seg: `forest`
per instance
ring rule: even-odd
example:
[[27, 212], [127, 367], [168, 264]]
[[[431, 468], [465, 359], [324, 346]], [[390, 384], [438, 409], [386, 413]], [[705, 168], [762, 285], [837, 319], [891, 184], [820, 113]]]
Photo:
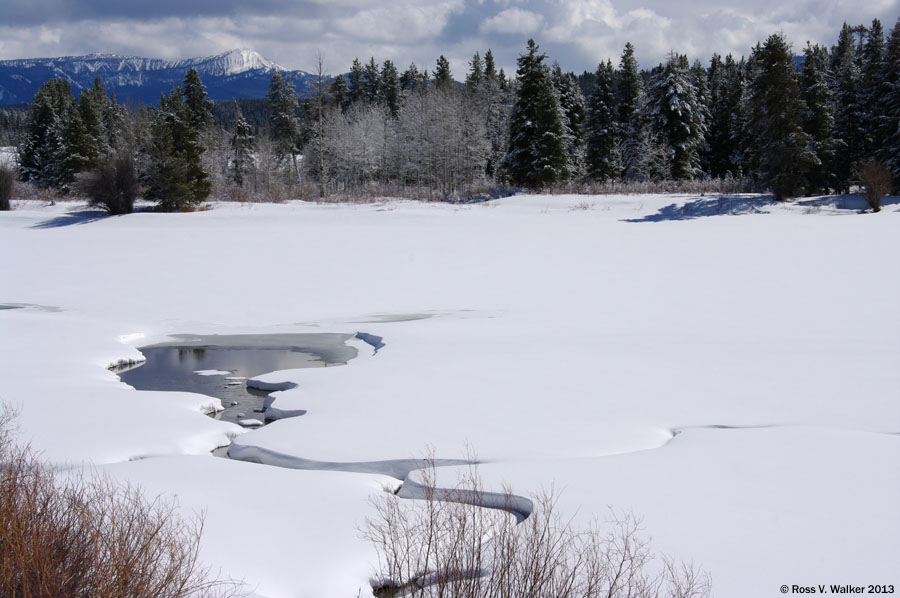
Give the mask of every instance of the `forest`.
[[195, 69], [155, 105], [128, 110], [107, 93], [100, 78], [76, 98], [65, 80], [50, 80], [40, 88], [27, 110], [0, 110], [2, 143], [17, 146], [18, 178], [33, 189], [85, 196], [114, 214], [132, 211], [136, 197], [152, 200], [164, 211], [187, 210], [210, 198], [246, 201], [390, 196], [449, 201], [472, 201], [520, 189], [575, 192], [646, 191], [769, 191], [779, 200], [795, 196], [846, 192], [875, 180], [888, 192], [900, 182], [900, 18], [887, 35], [878, 19], [869, 26], [844, 24], [833, 47], [807, 44], [799, 57], [783, 34], [773, 34], [744, 57], [713, 55], [706, 64], [674, 52], [656, 67], [642, 69], [629, 42], [616, 63], [609, 59], [581, 75], [563, 71], [530, 39], [511, 77], [496, 67], [492, 51], [475, 52], [462, 81], [456, 80], [445, 57], [439, 57], [432, 72], [412, 64], [402, 72], [389, 60], [353, 61], [347, 73], [332, 77], [325, 72], [320, 54], [311, 86], [298, 90], [279, 70], [273, 73], [266, 99], [212, 104]]

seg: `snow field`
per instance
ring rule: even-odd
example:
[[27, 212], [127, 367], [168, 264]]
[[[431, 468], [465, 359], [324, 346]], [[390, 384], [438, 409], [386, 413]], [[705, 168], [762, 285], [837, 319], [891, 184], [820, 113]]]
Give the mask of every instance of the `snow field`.
[[[329, 463], [388, 462], [417, 458], [430, 446], [438, 459], [459, 459], [468, 444], [478, 455], [487, 490], [499, 490], [505, 481], [521, 496], [553, 485], [562, 491], [560, 510], [585, 520], [606, 515], [608, 506], [643, 516], [655, 550], [702, 565], [712, 575], [715, 596], [774, 595], [782, 583], [891, 583], [898, 544], [900, 484], [899, 318], [900, 292], [896, 201], [874, 216], [826, 206], [814, 213], [800, 206], [764, 206], [756, 213], [653, 222], [627, 222], [667, 212], [665, 206], [705, 201], [688, 196], [586, 197], [519, 196], [470, 207], [390, 201], [369, 205], [218, 205], [209, 212], [175, 215], [143, 213], [50, 228], [80, 206], [27, 204], [0, 216], [0, 250], [11, 258], [0, 264], [0, 302], [29, 305], [0, 312], [0, 398], [19, 406], [21, 433], [54, 462], [116, 463], [105, 470], [157, 492], [175, 492], [186, 509], [208, 508], [202, 557], [269, 597], [354, 595], [367, 585], [373, 555], [353, 531], [367, 514], [364, 497], [392, 479], [372, 473], [297, 471], [289, 466]], [[247, 382], [278, 389], [272, 409], [307, 412], [251, 432], [201, 415], [217, 401], [188, 393], [136, 392], [104, 368], [121, 359], [140, 359], [136, 348], [175, 334], [256, 334], [305, 331], [377, 334], [385, 344], [379, 351], [354, 339], [360, 355], [346, 366], [274, 372]], [[198, 456], [232, 438], [234, 454], [278, 453], [282, 468]], [[438, 469], [449, 483], [455, 470]]]

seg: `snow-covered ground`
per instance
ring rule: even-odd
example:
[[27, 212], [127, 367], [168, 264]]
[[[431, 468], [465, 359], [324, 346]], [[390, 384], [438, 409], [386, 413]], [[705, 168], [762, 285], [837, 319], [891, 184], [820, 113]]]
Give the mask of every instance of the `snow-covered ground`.
[[[552, 485], [563, 491], [559, 508], [583, 521], [606, 515], [608, 506], [643, 516], [655, 550], [701, 565], [711, 574], [715, 596], [778, 596], [781, 584], [892, 584], [900, 588], [900, 368], [900, 217], [897, 198], [888, 198], [881, 214], [857, 214], [861, 198], [821, 199], [776, 206], [756, 197], [628, 196], [518, 196], [466, 206], [392, 201], [366, 205], [220, 204], [208, 212], [101, 217], [80, 204], [21, 203], [0, 217], [0, 303], [16, 309], [0, 309], [0, 398], [20, 408], [20, 434], [56, 464], [92, 461], [116, 477], [141, 483], [151, 493], [175, 493], [186, 510], [207, 509], [202, 558], [268, 597], [366, 595], [374, 554], [356, 533], [368, 511], [367, 497], [394, 481], [388, 462], [418, 457], [430, 446], [438, 458], [461, 458], [468, 445], [477, 453], [488, 490], [507, 484], [523, 496]], [[346, 366], [276, 372], [259, 377], [262, 383], [296, 382], [297, 387], [275, 393], [277, 408], [308, 413], [252, 431], [203, 416], [218, 400], [188, 393], [138, 392], [121, 383], [107, 365], [141, 357], [136, 348], [179, 334], [255, 334], [310, 331], [378, 335], [385, 344], [380, 350], [354, 339], [360, 355]], [[299, 470], [218, 459], [207, 452], [235, 437], [231, 453], [289, 465], [351, 462], [368, 473]]]

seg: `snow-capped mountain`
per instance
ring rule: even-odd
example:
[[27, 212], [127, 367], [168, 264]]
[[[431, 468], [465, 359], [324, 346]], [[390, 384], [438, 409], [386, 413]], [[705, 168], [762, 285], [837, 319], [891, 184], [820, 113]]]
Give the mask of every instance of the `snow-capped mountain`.
[[303, 93], [308, 73], [287, 70], [253, 50], [241, 48], [208, 57], [192, 58], [174, 61], [152, 58], [103, 54], [49, 58], [23, 59], [0, 61], [0, 104], [30, 102], [38, 88], [50, 78], [59, 78], [67, 81], [76, 95], [93, 84], [95, 77], [100, 77], [109, 91], [114, 92], [119, 100], [150, 103], [158, 102], [160, 93], [169, 91], [170, 85], [180, 83], [190, 68], [197, 68], [211, 98], [215, 100], [229, 100], [233, 98], [260, 98], [265, 96], [272, 73], [276, 68], [291, 76], [299, 92]]

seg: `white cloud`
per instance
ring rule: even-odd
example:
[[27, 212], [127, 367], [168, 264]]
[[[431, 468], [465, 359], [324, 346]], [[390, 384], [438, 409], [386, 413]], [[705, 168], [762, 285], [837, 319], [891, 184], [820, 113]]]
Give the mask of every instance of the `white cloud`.
[[544, 16], [527, 10], [514, 7], [505, 9], [499, 13], [483, 22], [478, 30], [483, 34], [492, 33], [529, 35], [538, 31], [544, 23]]

